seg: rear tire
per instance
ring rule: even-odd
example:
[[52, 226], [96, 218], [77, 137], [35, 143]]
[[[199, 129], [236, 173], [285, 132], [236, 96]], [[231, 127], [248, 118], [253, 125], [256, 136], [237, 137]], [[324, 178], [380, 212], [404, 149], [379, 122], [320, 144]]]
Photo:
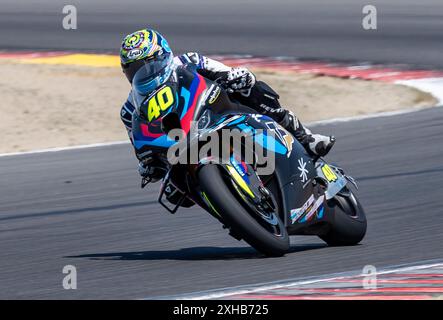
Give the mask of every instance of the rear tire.
[[285, 227], [277, 213], [279, 235], [276, 235], [265, 229], [255, 218], [262, 219], [258, 217], [254, 218], [239, 201], [234, 193], [235, 191], [231, 190], [223, 177], [221, 170], [218, 165], [209, 164], [202, 167], [198, 172], [198, 176], [201, 188], [206, 194], [214, 207], [234, 233], [238, 235], [254, 248], [258, 251], [268, 256], [282, 256], [289, 250], [289, 237]]
[[338, 194], [334, 198], [330, 200], [329, 205], [333, 206], [335, 211], [333, 224], [330, 230], [324, 235], [320, 236], [321, 239], [331, 246], [348, 246], [357, 244], [365, 237], [367, 226], [367, 222], [365, 213], [360, 203], [353, 193], [349, 190], [349, 196], [346, 196]]

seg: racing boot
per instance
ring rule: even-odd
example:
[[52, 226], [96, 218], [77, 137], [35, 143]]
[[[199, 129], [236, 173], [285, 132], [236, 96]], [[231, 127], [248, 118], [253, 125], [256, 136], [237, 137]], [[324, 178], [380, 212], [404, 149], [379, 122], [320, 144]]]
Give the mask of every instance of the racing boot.
[[327, 155], [333, 146], [336, 140], [334, 136], [326, 136], [318, 134], [313, 134], [308, 128], [304, 127], [298, 119], [292, 112], [282, 108], [281, 110], [286, 110], [285, 115], [279, 123], [281, 125], [287, 130], [304, 146], [308, 153], [312, 156], [323, 156]]

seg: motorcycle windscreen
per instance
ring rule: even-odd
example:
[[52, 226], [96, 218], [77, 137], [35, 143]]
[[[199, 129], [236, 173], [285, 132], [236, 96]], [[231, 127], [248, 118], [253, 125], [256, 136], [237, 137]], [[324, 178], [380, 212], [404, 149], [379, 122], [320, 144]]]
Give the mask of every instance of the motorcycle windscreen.
[[[206, 89], [206, 82], [202, 76], [196, 73], [186, 72], [178, 70], [181, 76], [176, 77], [172, 77], [147, 97], [145, 97], [135, 90], [133, 90], [133, 102], [138, 104], [137, 112], [140, 118], [141, 124], [139, 125], [141, 129], [137, 131], [134, 126], [134, 142], [146, 145], [155, 145], [170, 146], [171, 144], [166, 135], [161, 136], [161, 121], [168, 113], [175, 112], [179, 120], [181, 129], [187, 134], [190, 130], [191, 125], [194, 119], [195, 112], [204, 100]], [[182, 79], [178, 82], [174, 78]], [[135, 140], [146, 140], [143, 142]]]

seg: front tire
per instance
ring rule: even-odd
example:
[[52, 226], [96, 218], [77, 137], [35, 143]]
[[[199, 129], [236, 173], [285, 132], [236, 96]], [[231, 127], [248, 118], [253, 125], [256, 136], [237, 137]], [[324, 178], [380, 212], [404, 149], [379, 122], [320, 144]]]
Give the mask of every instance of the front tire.
[[334, 221], [330, 230], [325, 234], [320, 236], [321, 239], [331, 246], [349, 246], [358, 244], [365, 236], [367, 228], [367, 222], [364, 210], [360, 203], [353, 193], [349, 190], [347, 195], [337, 194], [329, 203], [334, 209]]
[[235, 234], [239, 235], [243, 239], [250, 245], [258, 251], [268, 256], [282, 256], [289, 250], [289, 237], [285, 227], [277, 214], [279, 234], [273, 234], [257, 221], [257, 217], [252, 216], [239, 201], [234, 193], [228, 186], [219, 167], [213, 164], [209, 164], [202, 167], [198, 172], [198, 176], [201, 188], [206, 194], [212, 205]]

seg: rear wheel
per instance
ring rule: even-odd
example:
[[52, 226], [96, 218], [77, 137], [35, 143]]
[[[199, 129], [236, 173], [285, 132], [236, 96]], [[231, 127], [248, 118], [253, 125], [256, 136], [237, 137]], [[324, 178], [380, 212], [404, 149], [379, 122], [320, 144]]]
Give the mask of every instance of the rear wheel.
[[325, 235], [321, 235], [320, 238], [325, 241], [328, 245], [337, 246], [356, 245], [363, 239], [366, 233], [367, 223], [365, 213], [360, 203], [351, 190], [345, 190], [345, 193], [341, 194], [337, 194], [334, 198], [329, 201], [329, 205], [334, 207], [335, 212], [334, 215], [334, 221], [332, 227]]
[[234, 192], [229, 186], [229, 181], [225, 179], [219, 166], [213, 164], [209, 164], [204, 166], [199, 170], [198, 175], [202, 191], [204, 191], [212, 205], [217, 212], [232, 230], [232, 232], [243, 239], [258, 251], [269, 256], [280, 256], [285, 254], [289, 248], [289, 237], [284, 225], [276, 212], [267, 216], [257, 212], [254, 214], [243, 205]]

